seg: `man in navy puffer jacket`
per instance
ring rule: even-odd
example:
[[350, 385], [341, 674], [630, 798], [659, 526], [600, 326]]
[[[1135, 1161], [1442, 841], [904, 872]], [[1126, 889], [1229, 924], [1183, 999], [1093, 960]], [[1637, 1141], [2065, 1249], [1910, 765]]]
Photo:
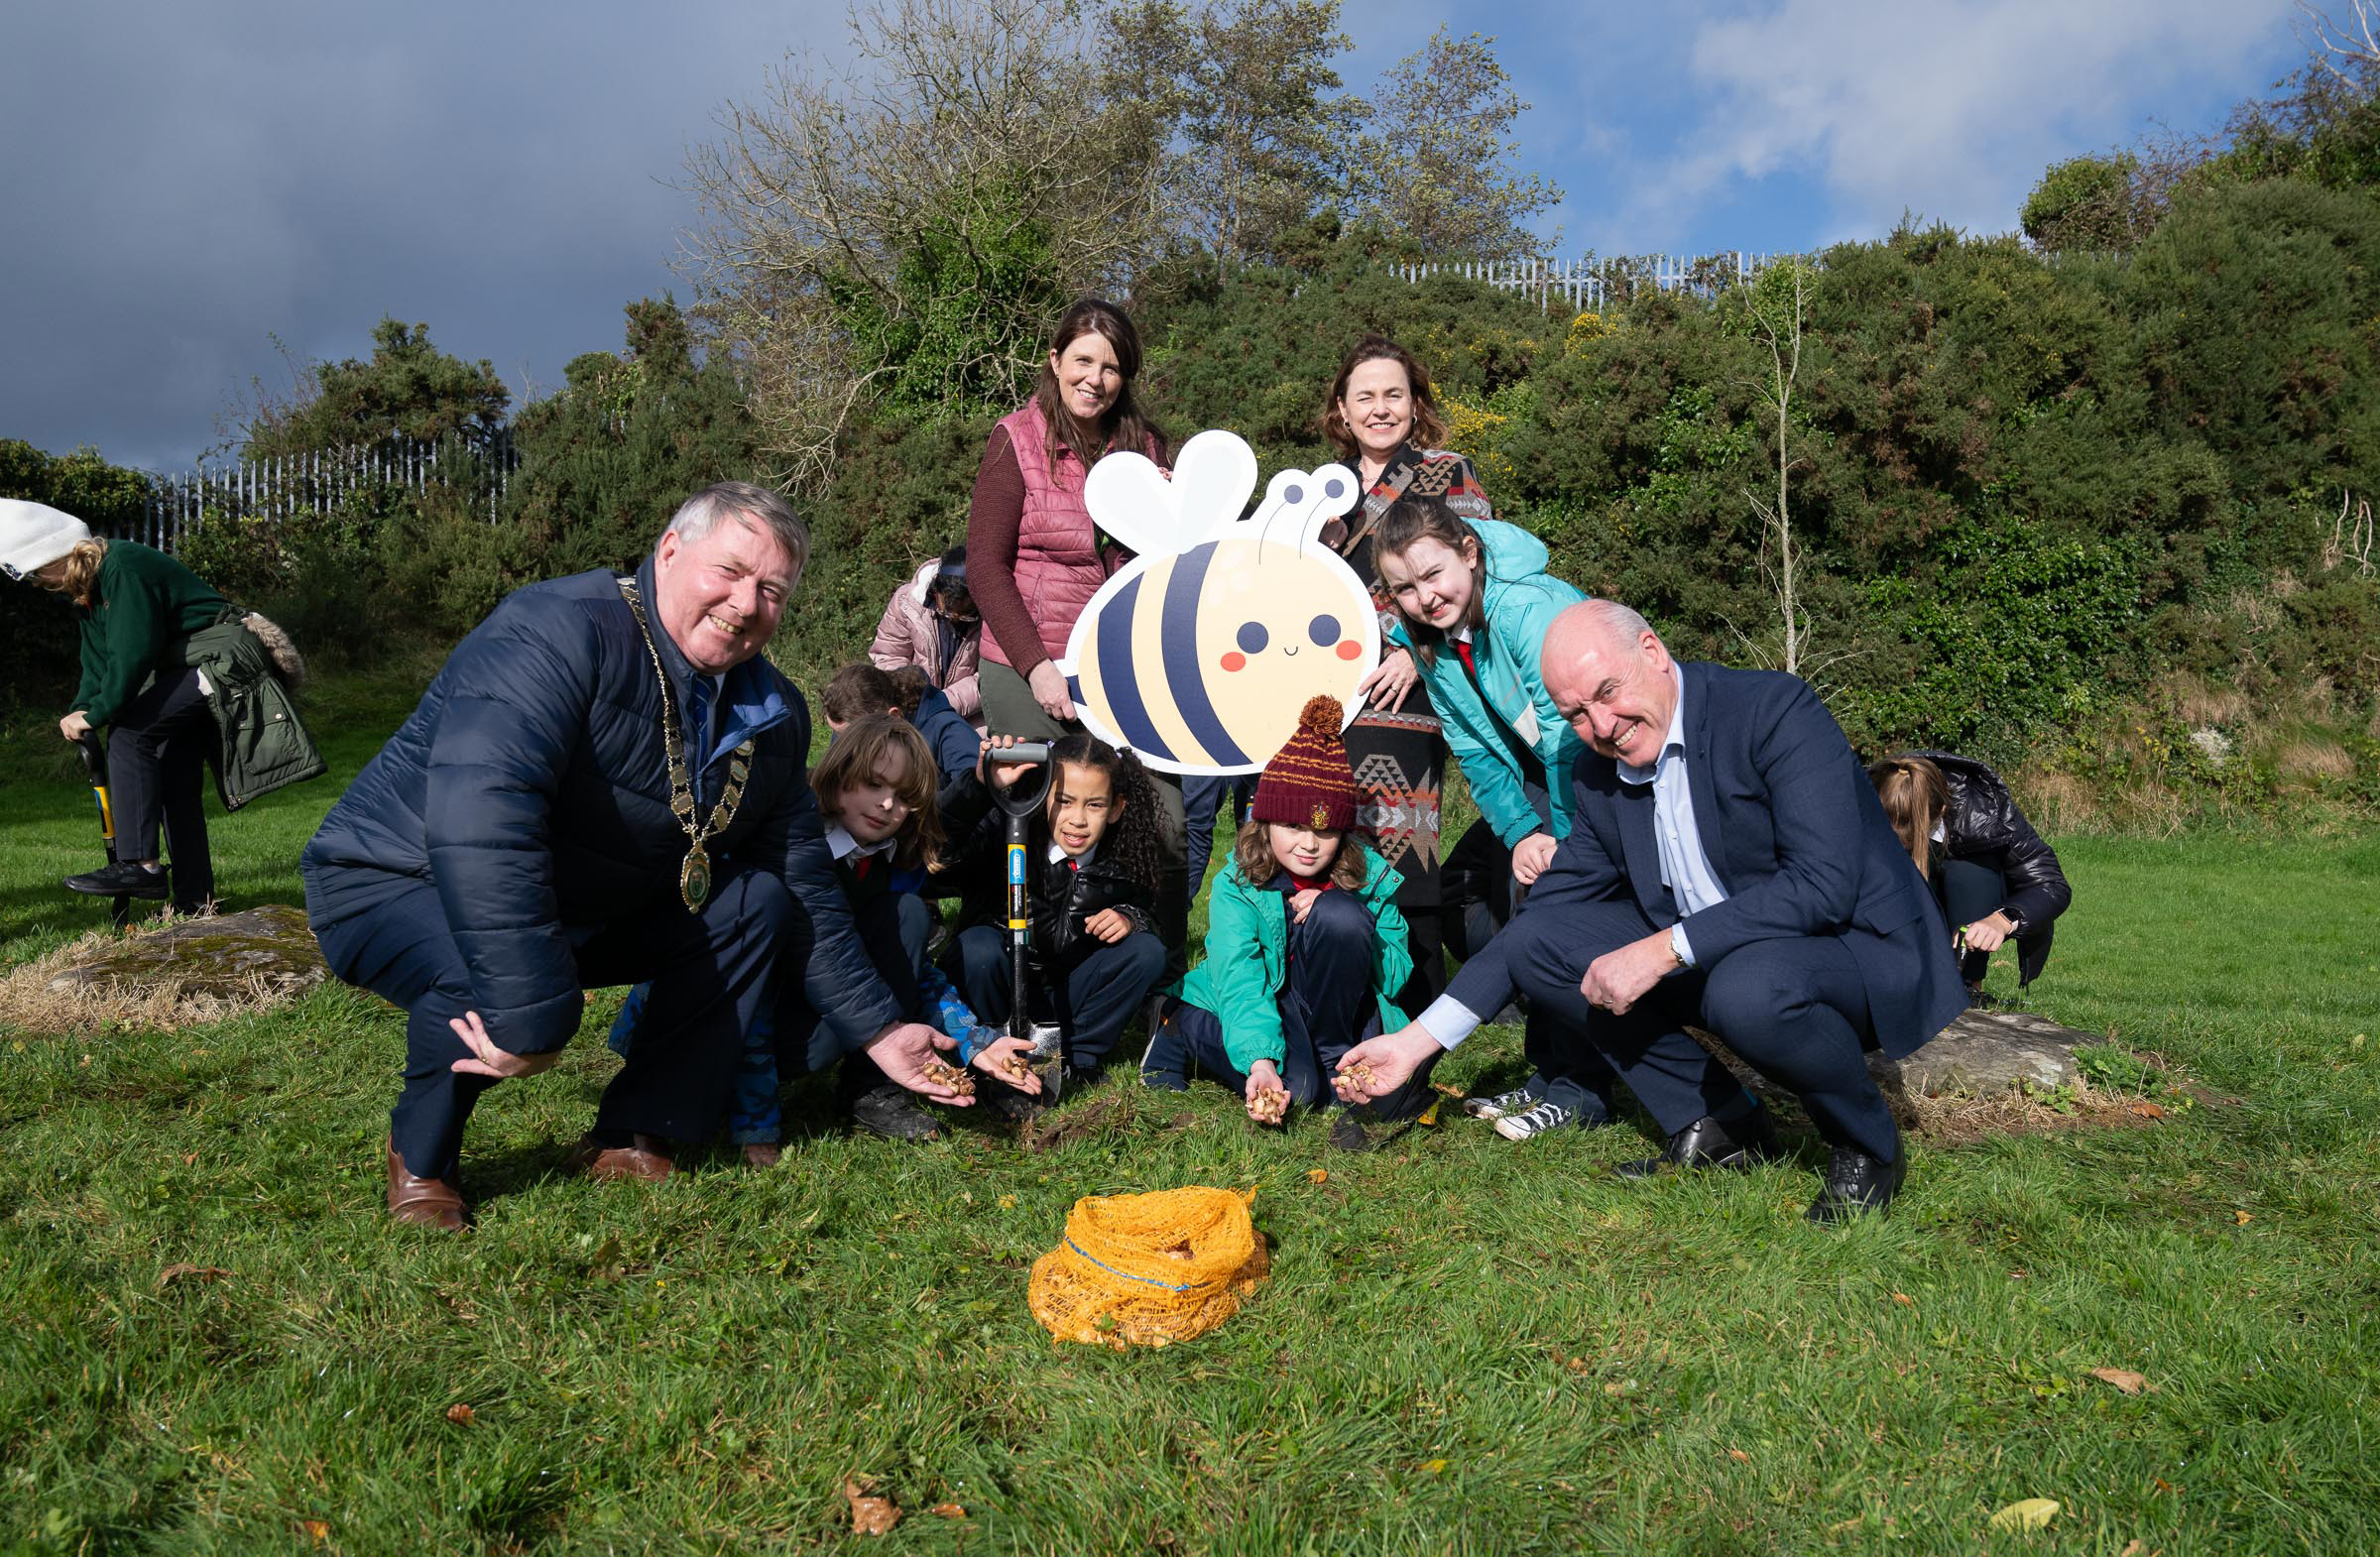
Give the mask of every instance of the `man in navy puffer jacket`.
[[[309, 916], [332, 972], [408, 1010], [408, 1060], [387, 1150], [390, 1213], [401, 1221], [458, 1230], [467, 1218], [456, 1175], [462, 1133], [475, 1099], [497, 1081], [549, 1068], [580, 1024], [586, 987], [653, 983], [641, 1042], [606, 1090], [575, 1163], [594, 1177], [659, 1179], [671, 1172], [670, 1143], [708, 1136], [723, 1109], [744, 1030], [773, 1006], [780, 978], [797, 977], [846, 1051], [863, 1047], [888, 1076], [939, 1102], [961, 1101], [923, 1080], [920, 1068], [947, 1039], [901, 1015], [856, 936], [804, 772], [811, 728], [800, 693], [761, 656], [808, 555], [807, 529], [775, 493], [725, 482], [689, 498], [634, 578], [649, 634], [608, 569], [535, 585], [513, 594], [454, 652], [414, 714], [335, 805], [302, 857]], [[693, 814], [710, 867], [707, 895], [681, 881], [690, 836], [671, 806], [663, 695], [693, 772]], [[730, 820], [717, 817], [745, 742], [750, 768]]]

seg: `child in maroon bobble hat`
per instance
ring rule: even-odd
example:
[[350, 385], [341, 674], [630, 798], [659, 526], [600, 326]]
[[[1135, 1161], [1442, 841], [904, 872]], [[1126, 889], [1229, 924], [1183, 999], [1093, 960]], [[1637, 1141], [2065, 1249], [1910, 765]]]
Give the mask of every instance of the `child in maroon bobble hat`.
[[[1141, 1065], [1145, 1085], [1183, 1091], [1191, 1074], [1202, 1072], [1242, 1093], [1251, 1121], [1277, 1126], [1292, 1105], [1310, 1107], [1335, 1100], [1329, 1079], [1340, 1056], [1362, 1039], [1406, 1021], [1389, 999], [1411, 973], [1406, 924], [1393, 899], [1402, 879], [1354, 832], [1358, 792], [1340, 733], [1345, 717], [1339, 700], [1325, 696], [1308, 701], [1290, 738], [1265, 767], [1231, 860], [1212, 888], [1206, 957], [1183, 981], [1179, 1004], [1160, 1024]], [[1385, 1119], [1412, 1112], [1428, 1091], [1426, 1073], [1371, 1106]], [[1359, 1145], [1362, 1128], [1346, 1120], [1333, 1141]]]

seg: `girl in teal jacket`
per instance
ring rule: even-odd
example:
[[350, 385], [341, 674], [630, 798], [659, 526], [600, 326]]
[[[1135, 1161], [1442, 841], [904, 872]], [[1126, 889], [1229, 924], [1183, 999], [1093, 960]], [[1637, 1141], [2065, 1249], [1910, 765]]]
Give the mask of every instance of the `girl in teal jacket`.
[[[1203, 1073], [1239, 1091], [1252, 1121], [1277, 1126], [1291, 1105], [1314, 1106], [1334, 1098], [1329, 1080], [1343, 1053], [1365, 1038], [1405, 1024], [1391, 998], [1412, 972], [1405, 920], [1393, 900], [1402, 878], [1354, 833], [1358, 792], [1340, 736], [1344, 710], [1336, 699], [1318, 696], [1304, 707], [1297, 729], [1263, 771], [1231, 860], [1211, 891], [1206, 959], [1184, 979], [1179, 1001], [1153, 1036], [1141, 1070], [1148, 1086], [1181, 1091], [1193, 1073]], [[1428, 1091], [1426, 1076], [1417, 1076], [1405, 1089], [1372, 1105], [1385, 1118], [1408, 1112]]]
[[[1515, 892], [1535, 882], [1570, 829], [1571, 769], [1584, 748], [1547, 691], [1539, 659], [1545, 633], [1561, 610], [1586, 598], [1580, 590], [1545, 571], [1550, 553], [1533, 536], [1505, 522], [1464, 520], [1438, 498], [1408, 493], [1384, 513], [1374, 533], [1374, 555], [1399, 621], [1390, 636], [1411, 650], [1482, 817], [1444, 857], [1445, 944], [1467, 961], [1516, 912]], [[1599, 1124], [1609, 1117], [1612, 1073], [1599, 1055], [1565, 1053], [1554, 1071], [1554, 1035], [1533, 1018], [1524, 1037], [1533, 1072], [1521, 1089], [1467, 1104], [1468, 1112], [1492, 1120], [1529, 1115], [1540, 1103], [1557, 1103], [1563, 1123]]]

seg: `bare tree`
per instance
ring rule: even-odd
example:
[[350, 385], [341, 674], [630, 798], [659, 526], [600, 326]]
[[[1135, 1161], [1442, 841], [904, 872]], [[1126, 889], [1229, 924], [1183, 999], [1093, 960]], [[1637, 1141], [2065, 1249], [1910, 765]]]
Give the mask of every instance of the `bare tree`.
[[758, 100], [728, 103], [716, 116], [719, 138], [691, 152], [686, 174], [704, 214], [688, 245], [704, 317], [741, 364], [778, 480], [792, 489], [814, 489], [829, 479], [837, 436], [886, 364], [872, 359], [870, 339], [924, 326], [900, 269], [925, 247], [958, 276], [933, 290], [934, 338], [958, 357], [939, 371], [975, 383], [1022, 380], [1037, 359], [1046, 308], [1010, 285], [1019, 251], [1034, 255], [1044, 291], [1059, 298], [1115, 284], [1159, 248], [1168, 224], [1146, 124], [1120, 109], [1092, 43], [1094, 22], [1074, 0], [867, 0], [849, 15], [856, 61], [838, 76], [798, 60], [772, 70]]
[[1779, 627], [1776, 652], [1735, 628], [1737, 638], [1757, 662], [1816, 682], [1827, 668], [1850, 657], [1849, 651], [1815, 655], [1815, 627], [1802, 593], [1804, 557], [1795, 532], [1790, 500], [1790, 475], [1800, 461], [1793, 453], [1792, 406], [1804, 347], [1812, 267], [1806, 259], [1794, 258], [1772, 267], [1745, 291], [1753, 336], [1767, 349], [1771, 373], [1755, 384], [1761, 400], [1775, 418], [1776, 478], [1773, 502], [1746, 487], [1743, 495], [1763, 523], [1758, 564], [1777, 604]]
[[2315, 65], [2356, 92], [2368, 94], [2380, 69], [2380, 4], [2372, 0], [2348, 0], [2350, 12], [2347, 22], [2335, 22], [2326, 11], [2305, 0], [2297, 0], [2298, 19], [2294, 26], [2301, 41], [2307, 45]]
[[1516, 118], [1531, 106], [1519, 100], [1492, 49], [1494, 38], [1473, 33], [1457, 41], [1442, 24], [1426, 44], [1387, 73], [1374, 97], [1371, 127], [1360, 141], [1351, 176], [1359, 213], [1388, 232], [1409, 236], [1428, 256], [1520, 260], [1541, 251], [1542, 243], [1526, 229], [1527, 221], [1560, 202], [1564, 191], [1537, 175], [1521, 176], [1513, 167], [1520, 143], [1507, 139]]

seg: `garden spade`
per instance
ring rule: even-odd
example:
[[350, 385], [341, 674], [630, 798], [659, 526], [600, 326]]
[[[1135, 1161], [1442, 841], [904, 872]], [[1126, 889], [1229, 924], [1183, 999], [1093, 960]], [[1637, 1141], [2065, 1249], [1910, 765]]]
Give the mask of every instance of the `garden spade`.
[[[107, 863], [111, 868], [119, 863], [115, 825], [108, 782], [105, 748], [97, 732], [86, 731], [74, 744], [84, 767], [97, 809]], [[111, 925], [120, 930], [129, 923], [131, 898], [129, 894], [119, 894], [111, 898]]]
[[1056, 1023], [1031, 1023], [1028, 1015], [1028, 964], [1030, 948], [1030, 901], [1027, 848], [1030, 818], [1043, 807], [1051, 779], [1049, 744], [1020, 741], [990, 753], [991, 761], [1006, 765], [1033, 765], [1033, 770], [1009, 786], [992, 785], [993, 799], [1006, 818], [1007, 925], [1012, 963], [1012, 1004], [1007, 1036], [1025, 1038], [1030, 1046], [1030, 1059], [1037, 1065], [1055, 1059], [1043, 1075], [1044, 1101], [1055, 1104], [1062, 1086], [1064, 1068], [1062, 1030]]

